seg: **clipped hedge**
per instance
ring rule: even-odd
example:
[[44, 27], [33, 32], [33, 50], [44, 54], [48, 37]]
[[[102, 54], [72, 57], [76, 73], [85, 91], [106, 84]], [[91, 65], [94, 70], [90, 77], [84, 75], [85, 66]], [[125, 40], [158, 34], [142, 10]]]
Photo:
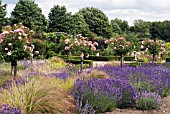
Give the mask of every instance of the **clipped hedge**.
[[166, 60], [166, 62], [170, 62], [170, 57], [167, 57]]
[[[109, 61], [113, 60], [118, 61], [120, 60], [120, 57], [118, 56], [94, 56], [92, 55], [87, 58], [85, 58], [85, 60], [89, 60], [102, 61]], [[134, 57], [130, 57], [126, 56], [124, 58], [125, 61], [133, 61], [134, 59]], [[69, 60], [70, 59], [79, 59], [80, 60], [81, 59], [80, 56], [69, 56]], [[61, 55], [57, 57], [59, 57], [65, 59], [67, 59], [68, 58], [67, 55]]]
[[[66, 61], [66, 62], [74, 64], [81, 64], [81, 60], [77, 59], [69, 59], [64, 61]], [[92, 66], [93, 62], [92, 60], [85, 60], [84, 59], [83, 64], [89, 64], [89, 66]]]

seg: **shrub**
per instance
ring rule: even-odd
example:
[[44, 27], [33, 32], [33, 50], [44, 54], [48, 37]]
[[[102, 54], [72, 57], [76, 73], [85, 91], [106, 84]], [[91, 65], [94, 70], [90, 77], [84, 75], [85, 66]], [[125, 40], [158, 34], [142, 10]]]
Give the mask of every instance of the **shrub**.
[[118, 105], [120, 107], [129, 107], [134, 105], [135, 101], [136, 92], [135, 90], [129, 83], [124, 80], [114, 80], [110, 78], [108, 79], [101, 79], [93, 78], [95, 79], [83, 80], [79, 80], [81, 79], [76, 80], [75, 84], [72, 90], [73, 90], [73, 95], [76, 100], [80, 100], [78, 101], [81, 103], [82, 100], [82, 104], [79, 104], [80, 105], [85, 106], [86, 102], [88, 101], [88, 102], [93, 108], [96, 112], [97, 113], [99, 113], [107, 111], [113, 111], [117, 106]]
[[[67, 60], [66, 61], [66, 62], [74, 64], [81, 64], [81, 60], [71, 59]], [[84, 59], [83, 64], [88, 64], [89, 67], [92, 66], [93, 62], [92, 60], [85, 60]]]
[[170, 57], [167, 57], [166, 60], [166, 62], [170, 62]]
[[0, 106], [0, 114], [21, 114], [21, 110], [20, 110], [16, 108], [10, 107], [9, 105], [5, 104], [1, 105]]
[[140, 90], [144, 91], [148, 90], [152, 92], [156, 92], [161, 96], [166, 96], [167, 92], [167, 88], [169, 88], [170, 86], [169, 80], [170, 78], [170, 69], [169, 71], [166, 67], [157, 65], [155, 64], [149, 64], [145, 65], [140, 66], [142, 67], [137, 67], [125, 66], [121, 68], [116, 66], [106, 66], [98, 68], [98, 70], [100, 70], [108, 74], [111, 78], [118, 79], [123, 79], [130, 83], [133, 86], [139, 91]]
[[105, 72], [97, 70], [93, 70], [90, 74], [89, 77], [91, 78], [104, 79], [108, 79], [109, 77]]
[[27, 114], [46, 113], [56, 114], [57, 113], [67, 113], [69, 108], [74, 107], [71, 102], [70, 104], [71, 97], [69, 97], [65, 91], [58, 87], [58, 86], [51, 83], [54, 79], [52, 78], [46, 77], [46, 78], [39, 76], [40, 77], [35, 77], [29, 80], [28, 83], [20, 84], [13, 83], [13, 85], [7, 89], [3, 89], [0, 94], [0, 103], [3, 104], [8, 104], [13, 107], [17, 107], [21, 110], [23, 110], [23, 113]]
[[57, 57], [53, 57], [49, 59], [45, 62], [45, 63], [41, 61], [39, 63], [38, 61], [36, 65], [34, 65], [27, 70], [31, 70], [32, 69], [35, 73], [40, 72], [44, 72], [45, 73], [50, 72], [56, 70], [60, 69], [58, 68], [63, 68], [66, 64], [63, 60]]
[[77, 79], [79, 80], [76, 80], [75, 84], [72, 90], [73, 90], [73, 95], [76, 100], [78, 104], [78, 107], [84, 107], [86, 105], [87, 101], [91, 107], [92, 105], [92, 109], [96, 111], [96, 113], [99, 113], [108, 111], [112, 111], [116, 107], [117, 103], [117, 96], [119, 96], [118, 89], [116, 89], [112, 88], [112, 85], [107, 82], [108, 80], [101, 79], [101, 80], [96, 79], [92, 79], [86, 80], [88, 81]]
[[136, 103], [136, 107], [137, 109], [146, 110], [155, 109], [159, 107], [162, 103], [162, 101], [160, 95], [158, 95], [158, 94], [154, 92], [155, 93], [150, 92], [146, 92], [146, 91], [141, 93], [137, 96]]
[[48, 58], [58, 55], [53, 51], [48, 51], [46, 55], [46, 59], [48, 59]]

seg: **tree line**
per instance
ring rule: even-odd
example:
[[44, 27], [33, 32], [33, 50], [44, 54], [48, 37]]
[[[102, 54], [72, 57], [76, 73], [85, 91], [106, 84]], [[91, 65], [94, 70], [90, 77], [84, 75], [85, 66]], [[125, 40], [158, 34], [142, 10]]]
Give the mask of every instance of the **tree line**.
[[52, 7], [48, 15], [48, 19], [46, 19], [46, 18], [42, 12], [42, 9], [32, 0], [19, 0], [19, 2], [17, 2], [15, 7], [11, 13], [11, 17], [6, 17], [7, 12], [6, 8], [7, 4], [2, 4], [2, 0], [0, 0], [0, 31], [2, 30], [3, 26], [8, 25], [12, 25], [20, 22], [24, 25], [30, 28], [36, 32], [36, 33], [43, 32], [63, 32], [74, 35], [78, 34], [82, 34], [84, 36], [90, 37], [94, 37], [98, 36], [104, 38], [109, 38], [114, 37], [118, 35], [126, 35], [139, 38], [141, 39], [144, 38], [157, 38], [166, 41], [170, 41], [170, 20], [166, 20], [162, 22], [158, 21], [153, 22], [149, 22], [139, 19], [134, 21], [134, 25], [133, 26], [129, 26], [128, 21], [117, 18], [113, 19], [109, 19], [101, 10], [93, 7], [86, 7], [81, 9], [73, 15], [71, 12], [68, 12], [66, 7], [65, 6], [55, 5]]

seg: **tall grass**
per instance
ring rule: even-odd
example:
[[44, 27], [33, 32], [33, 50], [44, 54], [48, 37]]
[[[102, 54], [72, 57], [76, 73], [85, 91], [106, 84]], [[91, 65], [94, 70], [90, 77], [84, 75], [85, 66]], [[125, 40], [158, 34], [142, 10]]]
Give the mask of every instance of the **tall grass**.
[[74, 105], [69, 101], [74, 101], [67, 93], [67, 92], [60, 88], [57, 84], [51, 82], [54, 82], [54, 79], [49, 77], [36, 76], [38, 77], [33, 77], [33, 78], [28, 81], [30, 82], [23, 84], [25, 85], [17, 85], [14, 83], [13, 82], [13, 86], [7, 89], [3, 89], [0, 93], [0, 104], [8, 104], [13, 107], [16, 107], [22, 110], [24, 114], [35, 114], [46, 113], [55, 114], [62, 113], [67, 114], [70, 107], [74, 108]]
[[47, 63], [41, 64], [43, 63], [37, 64], [35, 64], [37, 65], [32, 67], [38, 71], [36, 72], [42, 72], [46, 73], [53, 72], [53, 71], [63, 67], [65, 67], [66, 64], [63, 59], [56, 57], [52, 57], [54, 58], [50, 58], [50, 59], [45, 62]]

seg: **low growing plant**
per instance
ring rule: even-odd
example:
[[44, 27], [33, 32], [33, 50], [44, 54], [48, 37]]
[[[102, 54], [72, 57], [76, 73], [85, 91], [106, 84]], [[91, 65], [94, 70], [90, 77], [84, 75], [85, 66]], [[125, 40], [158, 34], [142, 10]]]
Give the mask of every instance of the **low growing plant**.
[[74, 105], [69, 101], [74, 100], [69, 96], [68, 96], [67, 92], [62, 89], [57, 85], [56, 84], [52, 84], [53, 78], [47, 77], [38, 76], [36, 77], [32, 77], [26, 84], [26, 82], [23, 84], [19, 84], [13, 83], [12, 86], [7, 89], [3, 89], [0, 93], [0, 104], [7, 104], [12, 107], [17, 107], [21, 110], [22, 110], [24, 114], [31, 114], [48, 113], [52, 114], [61, 113], [67, 113], [70, 107], [74, 107]]
[[146, 110], [155, 109], [161, 106], [162, 102], [160, 95], [158, 95], [158, 94], [154, 92], [155, 93], [149, 92], [143, 91], [145, 92], [139, 93], [138, 97], [137, 95], [136, 103], [136, 107], [137, 109]]

